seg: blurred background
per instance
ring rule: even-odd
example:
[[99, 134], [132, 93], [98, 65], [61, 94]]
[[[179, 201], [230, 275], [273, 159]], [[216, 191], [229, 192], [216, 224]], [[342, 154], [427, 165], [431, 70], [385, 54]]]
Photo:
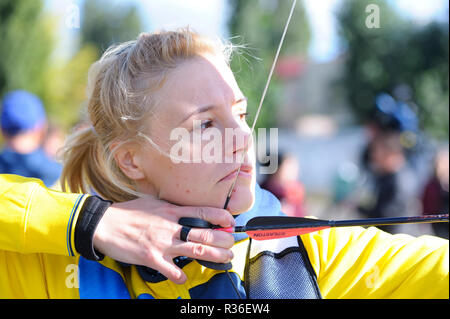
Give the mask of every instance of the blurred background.
[[[279, 169], [275, 174], [258, 176], [260, 183], [281, 199], [285, 213], [291, 215], [338, 219], [448, 213], [449, 63], [449, 35], [448, 2], [441, 0], [299, 0], [256, 128], [278, 127]], [[140, 32], [189, 26], [198, 32], [227, 39], [240, 47], [232, 62], [232, 69], [241, 88], [249, 100], [249, 124], [252, 122], [292, 2], [288, 0], [151, 0], [147, 1], [129, 0], [0, 0], [0, 95], [3, 101], [0, 173], [16, 173], [24, 175], [58, 174], [60, 167], [44, 173], [43, 157], [52, 162], [66, 135], [85, 122], [83, 111], [88, 68], [110, 44], [135, 39]], [[418, 225], [384, 229], [390, 232], [405, 232], [413, 235], [434, 234], [448, 238], [448, 223], [438, 225]], [[7, 122], [13, 119], [23, 128], [32, 127], [35, 119], [40, 129], [33, 142], [27, 142], [21, 134], [17, 137]], [[45, 121], [38, 115], [19, 117], [34, 113], [39, 104], [44, 109]], [[25, 170], [17, 167], [21, 162], [34, 168]], [[29, 103], [30, 110], [17, 107]], [[39, 157], [34, 154], [36, 147], [42, 153]]]

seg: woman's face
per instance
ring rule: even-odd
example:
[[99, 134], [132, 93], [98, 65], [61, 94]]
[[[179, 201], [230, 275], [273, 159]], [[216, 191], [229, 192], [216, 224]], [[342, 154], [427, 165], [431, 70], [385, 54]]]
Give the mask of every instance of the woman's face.
[[[227, 209], [234, 214], [242, 213], [250, 209], [254, 202], [255, 170], [255, 162], [252, 139], [245, 117], [247, 105], [246, 99], [239, 88], [230, 69], [224, 61], [217, 57], [207, 55], [186, 61], [169, 74], [167, 81], [158, 95], [159, 104], [153, 116], [147, 121], [148, 129], [145, 134], [167, 154], [162, 154], [148, 143], [148, 147], [142, 147], [135, 152], [134, 163], [141, 173], [136, 180], [138, 191], [155, 195], [174, 204], [192, 206], [205, 206], [223, 208], [228, 193], [232, 185], [242, 158], [243, 164]], [[166, 155], [173, 154], [172, 158]]]

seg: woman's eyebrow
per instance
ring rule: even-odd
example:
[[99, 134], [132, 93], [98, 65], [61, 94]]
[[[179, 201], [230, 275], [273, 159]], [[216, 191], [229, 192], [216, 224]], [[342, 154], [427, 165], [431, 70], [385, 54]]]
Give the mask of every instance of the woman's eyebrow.
[[[207, 105], [209, 106], [200, 107], [196, 110], [187, 115], [183, 120], [181, 120], [179, 124], [181, 124], [194, 115], [197, 114], [201, 113], [206, 112], [215, 107], [215, 105]], [[233, 103], [233, 105], [235, 105], [245, 101], [247, 101], [247, 99], [246, 97], [242, 97]]]

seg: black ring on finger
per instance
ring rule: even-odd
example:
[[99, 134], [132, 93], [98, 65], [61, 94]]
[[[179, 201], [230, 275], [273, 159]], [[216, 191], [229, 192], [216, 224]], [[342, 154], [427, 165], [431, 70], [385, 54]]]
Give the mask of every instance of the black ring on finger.
[[191, 228], [186, 226], [182, 226], [180, 234], [180, 240], [185, 241], [183, 242], [188, 242], [188, 235], [191, 229]]

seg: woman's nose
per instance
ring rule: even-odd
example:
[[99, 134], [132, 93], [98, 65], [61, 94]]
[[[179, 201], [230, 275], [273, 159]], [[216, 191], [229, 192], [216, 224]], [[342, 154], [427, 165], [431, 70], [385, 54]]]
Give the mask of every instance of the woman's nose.
[[244, 129], [239, 126], [235, 127], [229, 127], [225, 129], [224, 144], [223, 142], [224, 148], [225, 158], [229, 160], [236, 155], [238, 157], [232, 162], [239, 162], [240, 158], [239, 154], [246, 153], [252, 146], [253, 141], [249, 130]]

